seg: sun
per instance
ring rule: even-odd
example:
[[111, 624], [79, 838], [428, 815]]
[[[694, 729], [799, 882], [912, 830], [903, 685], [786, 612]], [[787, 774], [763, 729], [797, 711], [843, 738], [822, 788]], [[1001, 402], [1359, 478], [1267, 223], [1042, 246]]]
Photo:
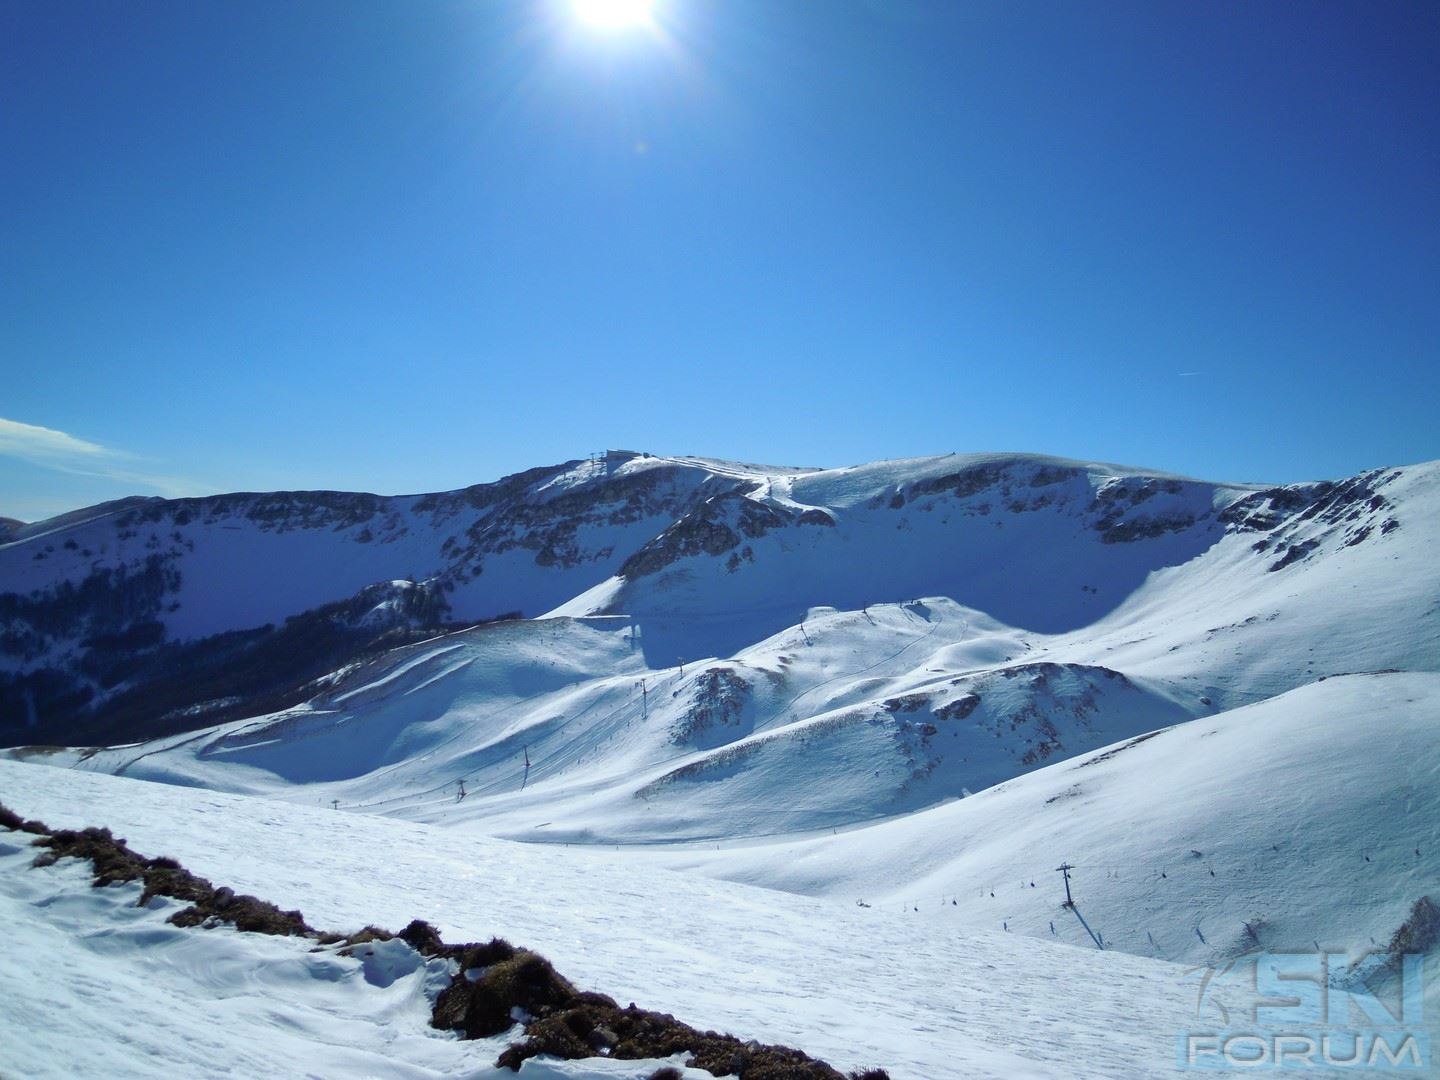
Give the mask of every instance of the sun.
[[599, 28], [614, 29], [647, 25], [652, 22], [654, 0], [572, 0], [572, 8], [577, 18], [586, 24]]

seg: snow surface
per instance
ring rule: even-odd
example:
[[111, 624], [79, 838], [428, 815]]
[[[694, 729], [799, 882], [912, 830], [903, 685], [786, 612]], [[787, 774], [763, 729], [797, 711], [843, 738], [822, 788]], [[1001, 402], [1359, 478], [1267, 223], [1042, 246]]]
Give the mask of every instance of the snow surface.
[[[312, 925], [343, 930], [427, 918], [452, 942], [500, 935], [540, 951], [577, 984], [746, 1038], [795, 1045], [844, 1069], [881, 1064], [898, 1080], [950, 1077], [1161, 1076], [1172, 1071], [1175, 1035], [1193, 1022], [1197, 990], [1188, 968], [1162, 961], [1079, 949], [1001, 932], [966, 932], [922, 918], [676, 873], [607, 852], [510, 843], [423, 824], [0, 761], [0, 799], [22, 814], [62, 828], [104, 821], [140, 853], [167, 853], [209, 879], [303, 911]], [[385, 1075], [468, 1075], [498, 1049], [453, 1041], [424, 1028], [422, 974], [413, 970], [384, 988], [364, 987], [364, 967], [295, 942], [163, 926], [164, 911], [125, 909], [139, 889], [89, 890], [78, 863], [29, 871], [6, 833], [0, 902], [21, 951], [0, 956], [0, 1021], [12, 1036], [0, 1042], [0, 1072], [68, 1076], [94, 1062], [107, 1075], [212, 1074], [232, 1060], [243, 1074], [346, 1075], [410, 1060], [415, 1071]], [[646, 1069], [608, 1070], [587, 1063], [552, 1075], [643, 1077]]]
[[1440, 675], [1426, 673], [1338, 677], [1205, 720], [1186, 723], [1031, 773], [957, 802], [875, 825], [801, 839], [665, 846], [642, 853], [649, 861], [795, 892], [863, 900], [886, 910], [915, 908], [939, 927], [998, 927], [1087, 946], [1092, 940], [1079, 921], [1055, 908], [1063, 886], [1054, 868], [1069, 861], [1079, 910], [1109, 948], [1198, 964], [1216, 964], [1254, 947], [1361, 952], [1386, 945], [1419, 896], [1440, 894]]
[[[1346, 672], [1440, 668], [1440, 563], [1433, 558], [1434, 521], [1440, 520], [1440, 469], [1427, 466], [1387, 474], [1383, 486], [1402, 525], [1355, 543], [1346, 529], [1311, 518], [1293, 525], [1292, 543], [1315, 545], [1308, 556], [1276, 570], [1277, 550], [1257, 551], [1256, 531], [1224, 532], [1202, 554], [1131, 577], [1161, 552], [1140, 553], [1119, 578], [1096, 577], [1075, 595], [1125, 594], [1105, 614], [1074, 629], [1046, 635], [945, 595], [919, 594], [848, 609], [808, 602], [834, 553], [763, 549], [817, 538], [862, 549], [845, 589], [880, 594], [899, 587], [881, 539], [838, 526], [800, 526], [754, 538], [755, 558], [731, 574], [720, 557], [688, 556], [679, 584], [662, 585], [670, 570], [611, 589], [602, 609], [649, 594], [675, 609], [666, 614], [616, 613], [488, 625], [417, 645], [338, 675], [307, 706], [131, 748], [31, 755], [29, 760], [384, 813], [537, 841], [617, 843], [735, 839], [843, 828], [943, 804], [1046, 765], [1144, 732], [1246, 705]], [[1055, 535], [1053, 560], [1117, 559], [1133, 545], [1093, 541], [1058, 489], [1133, 480], [1103, 468], [1064, 474], [1061, 463], [1025, 461], [1055, 500], [1006, 521], [1056, 514], [1079, 539], [1036, 528], [1033, 543]], [[971, 530], [942, 526], [953, 505], [926, 496], [890, 514], [889, 533], [913, 536], [935, 524], [935, 545], [968, 542]], [[902, 481], [912, 488], [955, 467], [941, 460], [860, 469], [868, 499]], [[1041, 607], [1058, 594], [1053, 580], [995, 575], [1022, 606]], [[828, 473], [773, 477], [774, 484], [826, 483], [827, 507], [843, 516], [846, 478]], [[747, 574], [776, 606], [752, 609], [737, 580]], [[927, 556], [933, 579], [949, 573], [943, 545]], [[723, 637], [744, 643], [725, 653], [692, 652]], [[1177, 483], [1174, 499], [1218, 497]]]
[[[304, 706], [131, 747], [13, 750], [0, 765], [0, 800], [53, 825], [107, 824], [146, 854], [172, 854], [210, 878], [304, 910], [311, 923], [340, 930], [428, 917], [453, 941], [501, 934], [541, 950], [578, 983], [743, 1036], [793, 1044], [843, 1067], [885, 1065], [895, 1077], [1153, 1075], [1173, 1069], [1175, 1036], [1196, 1014], [1194, 973], [1261, 947], [1361, 951], [1385, 945], [1419, 896], [1440, 897], [1440, 547], [1440, 462], [1274, 492], [1021, 454], [949, 456], [822, 471], [624, 455], [542, 471], [524, 485], [524, 507], [578, 506], [573, 530], [544, 540], [509, 519], [479, 568], [444, 545], [498, 513], [466, 493], [385, 501], [381, 541], [355, 541], [364, 524], [256, 526], [251, 505], [212, 504], [209, 519], [175, 526], [185, 581], [170, 630], [197, 634], [395, 577], [397, 552], [452, 574], [459, 611], [549, 610], [545, 619], [478, 626], [341, 669]], [[0, 586], [75, 571], [61, 535], [108, 538], [111, 516], [59, 529], [33, 526], [0, 552]], [[388, 1027], [423, 1044], [418, 1068], [465, 1069], [448, 1042], [410, 1017]], [[31, 904], [4, 873], [7, 902], [39, 938], [74, 901]], [[663, 481], [661, 502], [612, 514], [605, 482]], [[82, 941], [125, 917], [94, 899], [65, 933]], [[319, 989], [298, 974], [285, 1002], [357, 1016], [374, 1004], [316, 1004]], [[226, 995], [192, 970], [176, 974], [176, 995]], [[690, 542], [724, 527], [741, 542], [716, 554]], [[1060, 861], [1072, 863], [1077, 909], [1061, 908]], [[147, 978], [134, 949], [107, 979]], [[422, 991], [387, 989], [399, 1018]], [[226, 567], [247, 587], [205, 592]], [[637, 550], [646, 570], [619, 571]]]
[[[426, 960], [399, 940], [371, 943], [349, 956], [307, 940], [239, 933], [230, 928], [180, 929], [164, 921], [184, 905], [160, 897], [138, 908], [139, 884], [91, 889], [89, 867], [74, 859], [43, 869], [27, 868], [34, 854], [0, 833], [0, 909], [8, 937], [0, 961], [1, 1074], [34, 1078], [211, 1076], [465, 1078], [500, 1080], [517, 1074], [493, 1066], [506, 1037], [466, 1042], [428, 1027], [431, 1001], [450, 977], [444, 961]], [[593, 1059], [581, 1062], [529, 1061], [518, 1075], [531, 1080], [639, 1080], [666, 1062], [621, 1062]], [[691, 1079], [709, 1074], [681, 1069]]]

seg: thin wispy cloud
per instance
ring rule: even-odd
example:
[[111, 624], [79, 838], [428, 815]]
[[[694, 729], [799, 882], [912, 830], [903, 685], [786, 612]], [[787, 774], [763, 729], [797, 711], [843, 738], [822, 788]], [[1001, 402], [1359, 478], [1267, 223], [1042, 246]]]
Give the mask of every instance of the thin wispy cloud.
[[0, 456], [12, 457], [39, 466], [74, 475], [99, 478], [132, 485], [173, 498], [202, 494], [213, 489], [186, 478], [155, 474], [144, 469], [144, 460], [136, 455], [95, 443], [61, 431], [0, 417]]

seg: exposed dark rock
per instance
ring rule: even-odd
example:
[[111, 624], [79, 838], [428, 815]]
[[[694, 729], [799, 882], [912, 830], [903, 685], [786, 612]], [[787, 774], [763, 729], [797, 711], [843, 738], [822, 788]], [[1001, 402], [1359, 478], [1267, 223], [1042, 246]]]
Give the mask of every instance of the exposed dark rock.
[[800, 525], [815, 525], [829, 527], [835, 527], [836, 523], [834, 519], [828, 512], [814, 508], [803, 511], [796, 522]]
[[195, 522], [211, 523], [224, 519], [244, 519], [276, 532], [317, 528], [341, 528], [369, 522], [382, 510], [384, 500], [372, 494], [328, 491], [284, 491], [265, 493], [236, 493], [205, 497], [158, 501], [130, 511], [116, 523], [122, 529], [161, 523], [182, 527]]
[[1062, 466], [1039, 465], [1031, 475], [1028, 482], [1031, 487], [1049, 486], [1073, 479], [1082, 474], [1080, 469]]
[[[400, 939], [424, 956], [454, 961], [459, 972], [437, 997], [430, 1024], [474, 1040], [503, 1034], [524, 1015], [524, 1040], [507, 1048], [495, 1064], [518, 1071], [524, 1061], [541, 1053], [571, 1060], [599, 1056], [632, 1061], [688, 1053], [687, 1067], [754, 1080], [846, 1080], [838, 1070], [795, 1049], [743, 1041], [733, 1036], [695, 1029], [666, 1014], [640, 1009], [632, 1003], [623, 1009], [608, 995], [579, 991], [543, 957], [496, 938], [484, 944], [447, 945], [431, 924], [414, 920], [397, 935], [373, 926], [349, 935], [317, 932], [308, 926], [298, 911], [287, 912], [251, 896], [239, 896], [185, 870], [175, 859], [144, 859], [104, 828], [52, 831], [0, 805], [0, 827], [37, 833], [34, 845], [45, 849], [33, 865], [49, 865], [67, 856], [90, 860], [96, 888], [119, 882], [143, 881], [142, 906], [158, 895], [192, 902], [168, 921], [182, 927], [230, 924], [242, 932], [304, 936], [351, 954], [369, 942]], [[851, 1080], [889, 1080], [883, 1069], [852, 1073]]]
[[[697, 742], [707, 748], [718, 744], [716, 739], [704, 737], [720, 728], [733, 728], [738, 724], [750, 697], [751, 685], [730, 667], [719, 666], [706, 669], [695, 680], [692, 704], [672, 727], [670, 734], [672, 743], [681, 744]], [[733, 731], [724, 735], [725, 741], [734, 735]]]
[[1245, 496], [1229, 506], [1219, 516], [1219, 521], [1232, 532], [1272, 532], [1284, 526], [1294, 527], [1307, 522], [1323, 526], [1339, 526], [1344, 524], [1369, 521], [1376, 525], [1392, 505], [1379, 490], [1393, 480], [1395, 474], [1373, 471], [1337, 482], [1328, 481], [1268, 489]]
[[891, 713], [907, 713], [917, 711], [929, 703], [929, 695], [921, 694], [911, 694], [889, 699], [882, 702], [882, 708]]
[[1108, 760], [1120, 753], [1144, 742], [1163, 732], [1157, 731], [1146, 733], [1131, 739], [1116, 747], [1081, 761], [1077, 767], [1084, 767], [1094, 765]]
[[1440, 909], [1427, 894], [1416, 900], [1407, 918], [1396, 931], [1386, 948], [1390, 965], [1399, 968], [1406, 954], [1421, 954], [1428, 953], [1440, 944]]
[[1100, 528], [1102, 542], [1107, 544], [1132, 542], [1145, 539], [1153, 539], [1168, 533], [1181, 532], [1193, 526], [1197, 519], [1191, 514], [1179, 513], [1111, 523]]
[[16, 831], [22, 831], [40, 835], [47, 832], [44, 825], [36, 821], [24, 819], [4, 805], [0, 803], [0, 828]]
[[923, 495], [946, 494], [958, 499], [967, 499], [1000, 485], [1010, 477], [1008, 465], [991, 463], [972, 466], [943, 476], [918, 481], [909, 487], [909, 502]]
[[790, 524], [790, 518], [780, 510], [747, 497], [755, 485], [747, 484], [743, 490], [738, 488], [709, 498], [627, 559], [620, 568], [620, 575], [631, 580], [657, 573], [682, 559], [699, 555], [720, 556], [740, 546], [743, 539], [757, 539], [773, 529]]
[[1283, 556], [1268, 567], [1269, 572], [1276, 572], [1304, 559], [1319, 546], [1319, 541], [1314, 538], [1288, 545], [1283, 545], [1279, 550], [1283, 552]]
[[[793, 1048], [742, 1041], [729, 1035], [697, 1030], [666, 1014], [639, 1009], [632, 1004], [623, 1009], [607, 998], [591, 994], [590, 1000], [580, 1001], [526, 1026], [526, 1041], [511, 1046], [496, 1063], [517, 1070], [524, 1061], [541, 1053], [569, 1059], [594, 1056], [601, 1047], [614, 1059], [631, 1060], [688, 1054], [687, 1067], [710, 1071], [714, 1076], [736, 1076], [751, 1080], [845, 1080], [844, 1073]], [[850, 1075], [857, 1080], [888, 1080], [888, 1075], [879, 1069]]]
[[975, 693], [968, 693], [934, 710], [934, 715], [939, 719], [949, 721], [965, 719], [970, 716], [981, 703], [981, 697]]
[[[463, 972], [436, 998], [431, 1025], [444, 1030], [456, 1030], [471, 1039], [492, 1037], [508, 1030], [516, 1023], [511, 1010], [519, 1009], [531, 1016], [543, 1019], [573, 1001], [577, 995], [575, 988], [555, 971], [548, 961], [533, 952], [518, 950], [509, 957], [479, 969], [478, 978]], [[589, 1048], [585, 1052], [569, 1056], [592, 1056]]]

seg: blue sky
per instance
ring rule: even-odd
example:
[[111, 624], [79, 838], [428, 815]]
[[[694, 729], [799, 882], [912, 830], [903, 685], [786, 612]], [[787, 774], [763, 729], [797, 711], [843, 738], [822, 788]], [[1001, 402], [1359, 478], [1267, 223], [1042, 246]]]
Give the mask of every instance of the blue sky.
[[1148, 465], [1216, 479], [1290, 481], [1440, 457], [1440, 198], [1440, 5], [1424, 2], [972, 3], [941, 0], [656, 0], [653, 26], [604, 32], [574, 19], [569, 0], [258, 0], [252, 3], [11, 0], [0, 9], [0, 512], [29, 520], [119, 495], [310, 487], [400, 492], [452, 488], [611, 446], [819, 466], [956, 450], [1025, 450]]

